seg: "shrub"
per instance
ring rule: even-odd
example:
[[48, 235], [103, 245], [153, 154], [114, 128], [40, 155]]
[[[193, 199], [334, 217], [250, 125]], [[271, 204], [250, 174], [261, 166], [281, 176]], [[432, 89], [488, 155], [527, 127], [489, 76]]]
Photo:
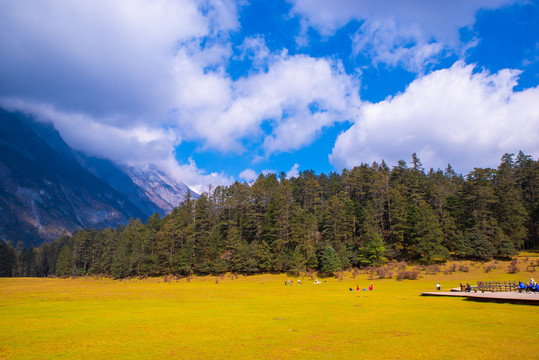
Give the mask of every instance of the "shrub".
[[466, 265], [460, 265], [459, 267], [459, 271], [464, 272], [469, 272], [469, 267]]
[[429, 265], [425, 267], [426, 274], [431, 275], [435, 275], [439, 273], [440, 271], [440, 267], [437, 265]]
[[488, 273], [492, 270], [496, 268], [494, 265], [488, 265], [484, 266], [484, 270], [487, 274]]
[[416, 280], [419, 276], [419, 272], [417, 271], [412, 271], [399, 271], [397, 274], [396, 278], [398, 281], [402, 281], [403, 279]]
[[520, 269], [518, 268], [517, 264], [518, 260], [516, 259], [515, 259], [511, 261], [509, 266], [508, 269], [508, 273], [514, 274], [519, 272]]
[[386, 278], [390, 278], [392, 277], [392, 273], [388, 267], [384, 267], [382, 266], [374, 269], [374, 271], [378, 277], [379, 278], [381, 279]]

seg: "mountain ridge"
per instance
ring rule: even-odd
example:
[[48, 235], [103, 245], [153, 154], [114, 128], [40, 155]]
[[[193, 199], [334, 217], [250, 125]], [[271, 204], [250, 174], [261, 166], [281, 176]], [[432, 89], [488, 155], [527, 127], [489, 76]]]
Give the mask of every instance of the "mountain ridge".
[[21, 241], [26, 246], [35, 246], [44, 241], [49, 242], [62, 234], [93, 227], [100, 228], [126, 224], [130, 218], [139, 218], [143, 220], [155, 213], [164, 215], [180, 204], [188, 193], [197, 196], [187, 186], [171, 179], [154, 167], [142, 170], [115, 164], [108, 160], [91, 157], [70, 148], [51, 124], [39, 122], [29, 116], [0, 109], [0, 214], [0, 238], [15, 243]]

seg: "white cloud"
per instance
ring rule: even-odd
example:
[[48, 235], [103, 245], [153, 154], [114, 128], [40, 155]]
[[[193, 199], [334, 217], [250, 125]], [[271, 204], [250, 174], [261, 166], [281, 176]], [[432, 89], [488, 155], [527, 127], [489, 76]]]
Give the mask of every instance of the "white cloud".
[[206, 174], [191, 161], [186, 165], [179, 164], [174, 158], [174, 149], [183, 137], [177, 127], [169, 121], [177, 109], [188, 103], [190, 107], [207, 107], [213, 93], [217, 102], [231, 87], [219, 69], [231, 55], [230, 46], [227, 42], [227, 32], [238, 29], [237, 2], [229, 0], [135, 0], [117, 1], [99, 0], [88, 2], [30, 0], [23, 2], [1, 2], [0, 7], [0, 95], [3, 106], [32, 113], [39, 118], [52, 121], [63, 137], [73, 148], [90, 154], [133, 165], [155, 164], [183, 178], [177, 179], [197, 189], [211, 181], [219, 185], [232, 180], [221, 174]]
[[425, 31], [435, 37], [445, 41], [449, 39], [457, 39], [458, 34], [454, 34], [461, 28], [474, 23], [476, 12], [480, 9], [492, 9], [516, 2], [519, 0], [482, 0], [470, 1], [462, 0], [449, 2], [437, 1], [409, 0], [405, 2], [398, 0], [366, 1], [346, 0], [334, 0], [330, 2], [323, 0], [287, 0], [293, 4], [292, 14], [300, 14], [309, 25], [319, 30], [322, 34], [329, 35], [352, 20], [364, 21], [368, 19], [396, 19], [407, 24], [421, 24]]
[[[289, 56], [283, 54], [272, 59], [268, 70], [240, 79], [234, 82], [219, 72], [205, 72], [193, 62], [181, 66], [184, 81], [193, 86], [185, 86], [185, 91], [180, 100], [182, 107], [178, 114], [180, 126], [187, 133], [206, 142], [206, 146], [224, 151], [243, 152], [242, 140], [263, 137], [263, 148], [267, 156], [277, 152], [295, 150], [313, 141], [322, 128], [351, 118], [360, 104], [356, 81], [345, 73], [340, 65], [326, 59], [316, 59], [306, 56]], [[272, 129], [271, 133], [264, 136], [259, 126], [264, 123], [268, 123]]]
[[259, 35], [255, 37], [249, 37], [245, 38], [240, 48], [242, 52], [238, 58], [242, 60], [250, 59], [252, 62], [251, 70], [256, 71], [263, 70], [267, 70], [268, 61], [269, 61], [271, 57], [271, 53], [265, 42], [264, 38]]
[[514, 92], [512, 88], [516, 85], [519, 71], [506, 69], [492, 75], [485, 71], [474, 73], [474, 66], [458, 62], [450, 68], [434, 72], [411, 83], [404, 93], [388, 100], [364, 106], [355, 124], [339, 136], [330, 157], [332, 164], [338, 168], [355, 166], [361, 163], [385, 160], [393, 163], [416, 152], [426, 167], [443, 168], [449, 163], [460, 172], [468, 172], [473, 166], [484, 167], [496, 167], [503, 153], [521, 150], [536, 157], [539, 153], [539, 111], [537, 107], [539, 100], [539, 87], [531, 88], [521, 92]]
[[244, 180], [248, 182], [255, 180], [258, 176], [258, 173], [254, 171], [255, 170], [249, 168], [244, 170], [239, 174], [239, 178]]
[[173, 131], [161, 128], [153, 128], [134, 122], [133, 126], [124, 126], [120, 127], [110, 124], [116, 121], [112, 119], [104, 119], [94, 118], [84, 113], [68, 112], [59, 111], [50, 104], [26, 101], [13, 98], [0, 98], [0, 106], [12, 111], [21, 111], [33, 115], [39, 120], [45, 122], [52, 122], [66, 143], [76, 150], [81, 151], [93, 156], [108, 158], [114, 161], [131, 165], [137, 165], [157, 162], [161, 159], [169, 157], [174, 147], [180, 140]]
[[208, 174], [205, 170], [199, 169], [193, 159], [189, 159], [188, 164], [179, 164], [174, 158], [168, 158], [157, 165], [166, 171], [177, 180], [184, 183], [197, 193], [200, 194], [211, 186], [214, 188], [217, 186], [223, 186], [230, 185], [234, 180], [233, 178], [222, 173], [212, 172]]
[[175, 180], [183, 182], [193, 190], [199, 193], [209, 185], [228, 185], [233, 181], [232, 177], [217, 173], [209, 173], [197, 168], [195, 162], [190, 158], [188, 164], [179, 164], [175, 158], [174, 147], [180, 140], [171, 129], [153, 128], [138, 124], [128, 127], [124, 126], [120, 128], [109, 124], [114, 120], [95, 119], [86, 114], [61, 112], [48, 104], [29, 102], [11, 98], [0, 98], [0, 106], [11, 111], [21, 111], [36, 116], [37, 121], [52, 122], [68, 145], [74, 149], [85, 153], [89, 155], [109, 159], [115, 162], [141, 168], [153, 164], [173, 176]]
[[270, 174], [276, 174], [277, 172], [276, 170], [272, 169], [264, 169], [263, 171], [262, 169], [262, 174], [266, 176]]
[[298, 177], [299, 173], [299, 164], [297, 163], [295, 163], [291, 169], [286, 173], [287, 178], [289, 178]]
[[[61, 0], [52, 3], [44, 0], [30, 0], [24, 3], [10, 2], [0, 4], [0, 79], [0, 98], [11, 103], [11, 107], [30, 112], [42, 118], [51, 120], [64, 138], [73, 148], [116, 161], [133, 164], [163, 163], [174, 157], [174, 147], [183, 140], [201, 141], [205, 148], [242, 153], [244, 141], [263, 144], [261, 150], [251, 156], [265, 158], [274, 153], [294, 150], [312, 142], [323, 128], [351, 118], [359, 106], [358, 82], [346, 74], [339, 63], [326, 59], [316, 59], [306, 56], [271, 55], [262, 37], [248, 38], [243, 43], [244, 54], [255, 63], [254, 72], [234, 82], [226, 73], [226, 66], [232, 54], [227, 32], [238, 29], [237, 2], [225, 0], [131, 0], [123, 2], [100, 0], [83, 3]], [[182, 167], [194, 179], [206, 176], [192, 164]], [[261, 124], [268, 124], [269, 132], [262, 131]], [[192, 180], [197, 184], [205, 181]]]
[[519, 1], [519, 0], [435, 1], [412, 0], [408, 1], [393, 0], [377, 1], [337, 0], [332, 1], [318, 0], [287, 0], [293, 4], [292, 14], [300, 14], [305, 34], [307, 27], [313, 27], [323, 35], [330, 36], [338, 29], [353, 20], [363, 22], [360, 29], [353, 38], [354, 45], [356, 52], [364, 52], [370, 56], [374, 62], [385, 62], [393, 66], [397, 64], [402, 65], [409, 70], [419, 72], [445, 49], [458, 50], [463, 45], [459, 44], [459, 29], [472, 25], [475, 21], [476, 12], [480, 9], [493, 9]]
[[[206, 36], [217, 30], [227, 31], [237, 26], [237, 21], [216, 21], [213, 16], [223, 19], [231, 18], [235, 10], [223, 5], [223, 1], [165, 0], [93, 1], [87, 2], [31, 0], [22, 2], [2, 2], [0, 14], [0, 75], [4, 86], [0, 87], [0, 95], [24, 97], [63, 106], [67, 110], [75, 110], [98, 115], [110, 113], [161, 115], [171, 107], [173, 84], [173, 57], [179, 45]], [[211, 10], [204, 14], [200, 8], [203, 4]]]
[[443, 46], [439, 43], [429, 41], [418, 26], [401, 27], [392, 19], [389, 20], [376, 22], [368, 21], [363, 24], [358, 32], [353, 37], [353, 51], [356, 56], [361, 53], [368, 54], [373, 64], [385, 63], [391, 66], [395, 66], [399, 65], [410, 71], [418, 73], [422, 72], [426, 65], [430, 63], [436, 62], [443, 50]]

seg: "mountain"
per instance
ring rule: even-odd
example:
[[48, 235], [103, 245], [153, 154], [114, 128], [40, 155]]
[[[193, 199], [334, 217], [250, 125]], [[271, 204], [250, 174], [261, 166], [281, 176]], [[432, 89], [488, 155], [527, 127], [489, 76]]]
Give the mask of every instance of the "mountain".
[[139, 208], [149, 215], [159, 213], [162, 217], [179, 205], [184, 200], [188, 194], [193, 198], [198, 198], [198, 195], [183, 183], [177, 182], [161, 171], [154, 166], [150, 166], [145, 169], [138, 169], [134, 167], [115, 164], [108, 160], [78, 154], [79, 163], [92, 173], [107, 183], [113, 188], [128, 198]]
[[21, 241], [27, 246], [35, 246], [44, 241], [50, 241], [64, 233], [70, 233], [85, 228], [115, 227], [128, 222], [130, 218], [139, 218], [143, 220], [156, 212], [163, 215], [180, 204], [188, 193], [196, 198], [196, 194], [183, 184], [174, 181], [155, 168], [151, 167], [142, 170], [115, 164], [108, 160], [93, 158], [75, 151], [66, 144], [52, 125], [36, 122], [31, 118], [0, 109], [0, 238], [15, 243]]

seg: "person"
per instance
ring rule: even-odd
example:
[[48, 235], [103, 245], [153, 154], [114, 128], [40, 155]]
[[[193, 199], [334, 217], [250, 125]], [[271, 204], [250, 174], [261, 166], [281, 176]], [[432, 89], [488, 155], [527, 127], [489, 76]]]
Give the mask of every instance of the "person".
[[360, 288], [358, 284], [356, 290], [359, 291], [360, 289]]
[[373, 290], [373, 284], [371, 283], [369, 287], [369, 290]]
[[302, 283], [301, 282], [299, 278], [298, 278], [297, 282], [298, 280], [298, 285]]
[[467, 292], [471, 292], [471, 286], [468, 282], [466, 285], [466, 287], [465, 291]]
[[353, 291], [353, 290], [350, 286], [349, 291]]
[[441, 289], [441, 285], [442, 284], [438, 283], [436, 285], [438, 291], [442, 290]]

